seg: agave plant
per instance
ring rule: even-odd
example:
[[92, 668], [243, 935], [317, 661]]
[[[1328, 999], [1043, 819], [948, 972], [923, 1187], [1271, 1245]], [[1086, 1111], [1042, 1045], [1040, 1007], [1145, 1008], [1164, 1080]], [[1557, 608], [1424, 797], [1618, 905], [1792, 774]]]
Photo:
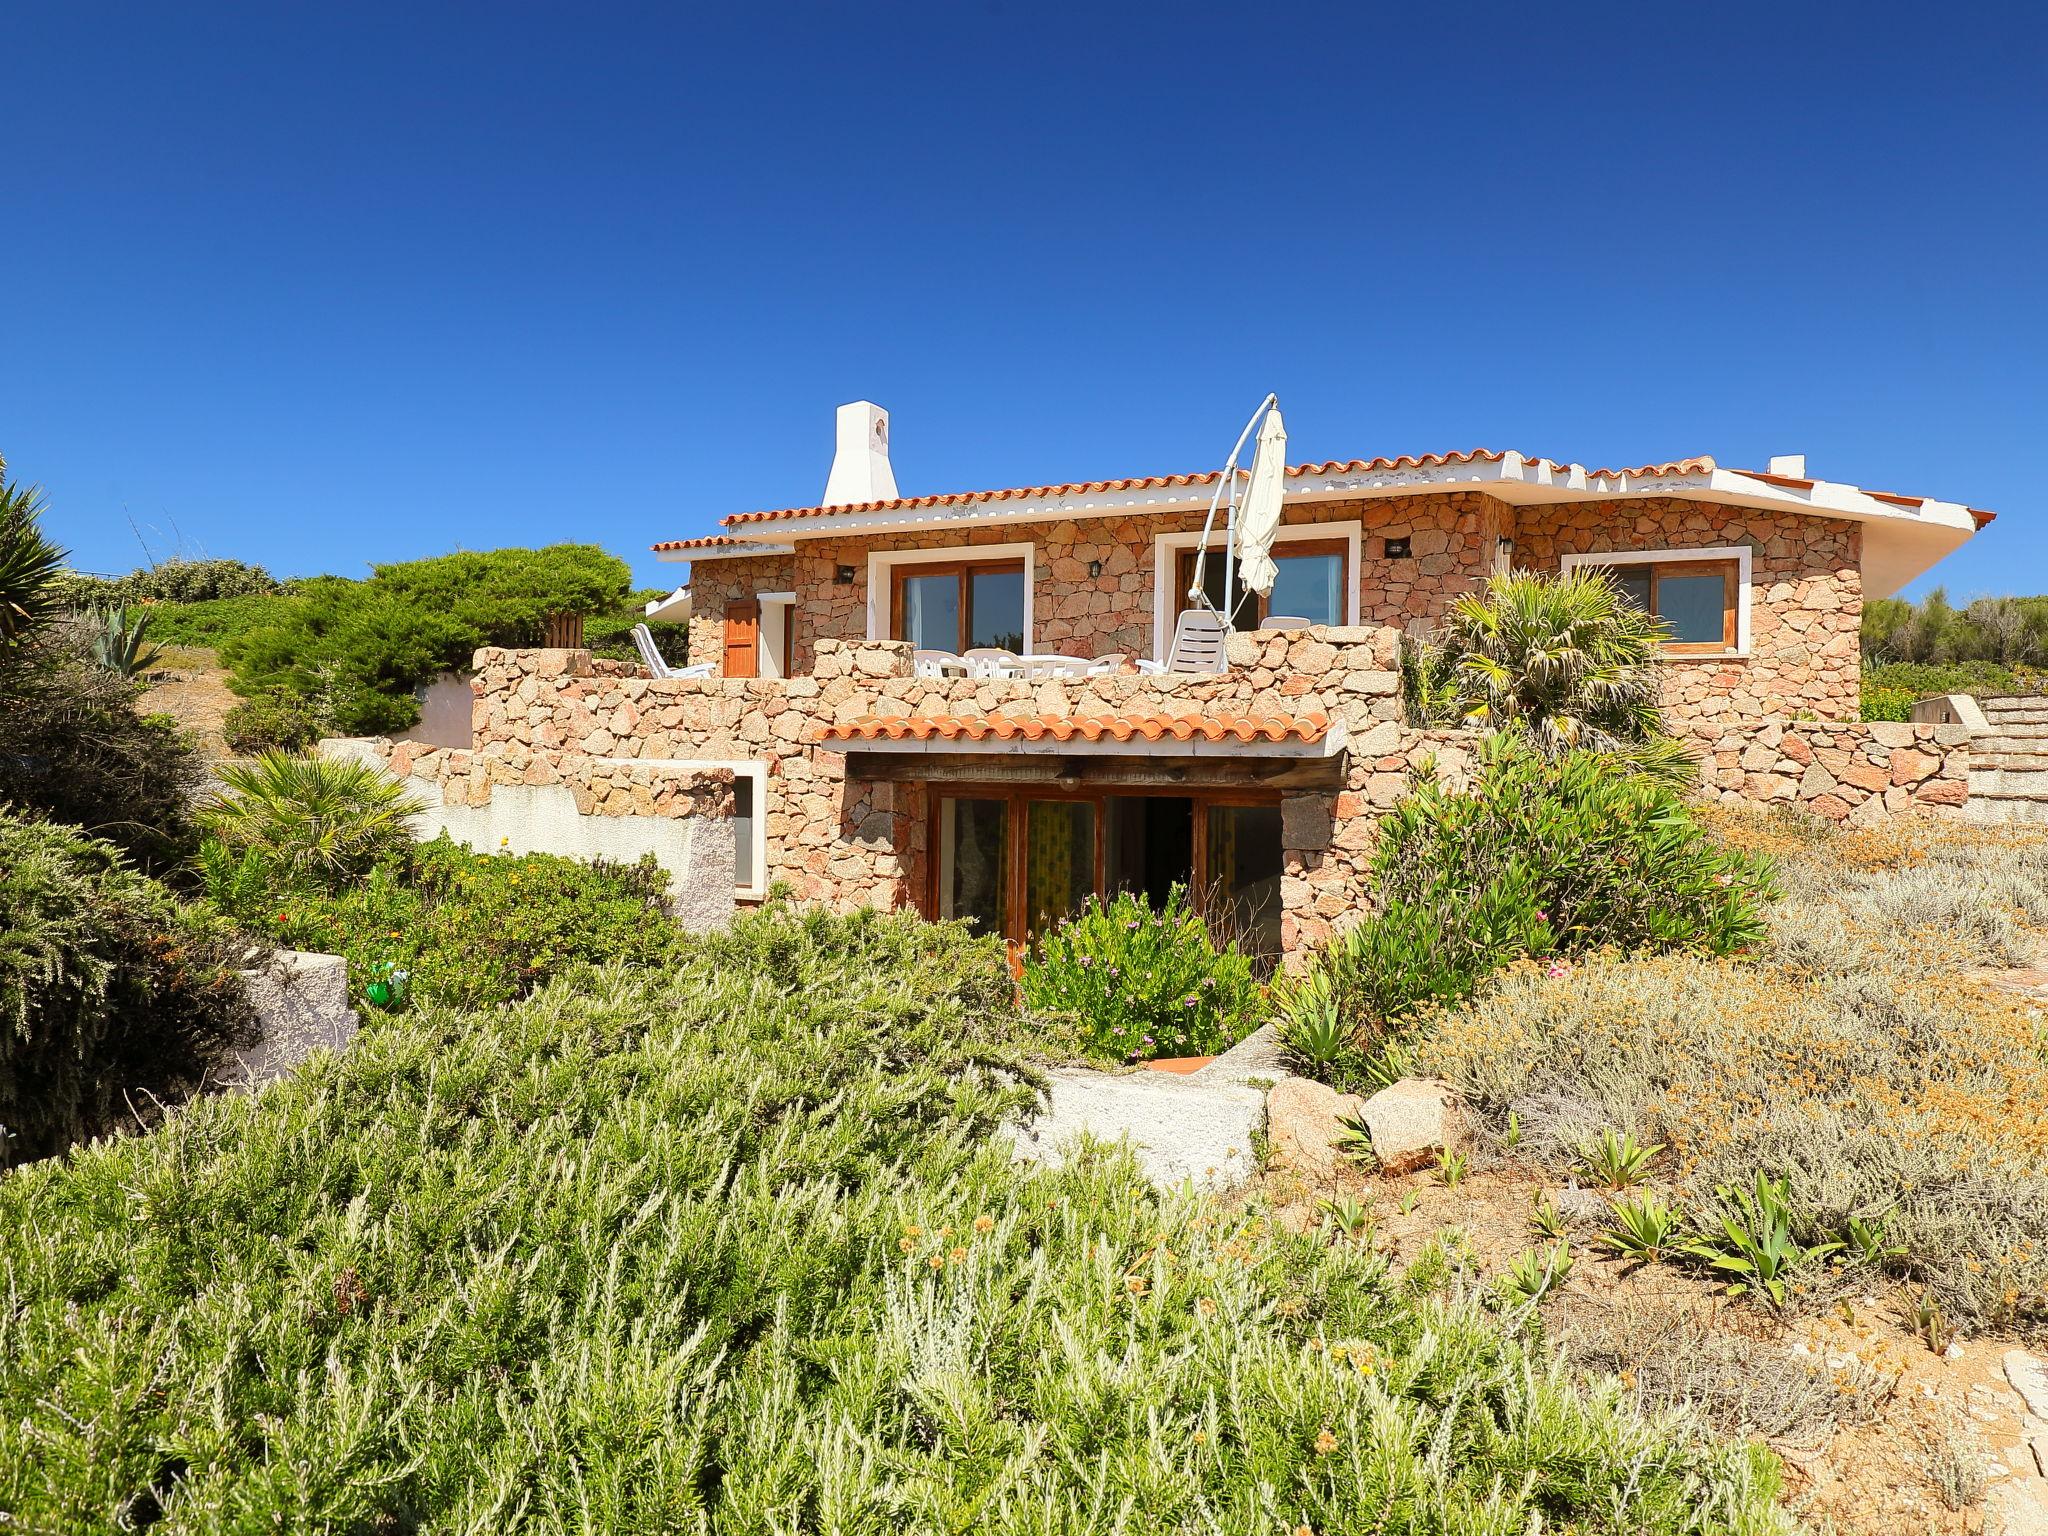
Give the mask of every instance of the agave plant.
[[1452, 660], [1449, 705], [1433, 705], [1469, 728], [1523, 732], [1547, 757], [1582, 747], [1620, 757], [1662, 777], [1684, 778], [1691, 764], [1684, 747], [1665, 734], [1659, 704], [1662, 682], [1654, 664], [1667, 631], [1663, 622], [1630, 602], [1603, 570], [1584, 568], [1553, 577], [1519, 573], [1493, 577], [1482, 593], [1460, 596], [1433, 644]]
[[281, 877], [331, 888], [361, 875], [384, 853], [404, 844], [408, 837], [407, 820], [424, 808], [395, 781], [362, 761], [293, 756], [272, 751], [250, 762], [225, 764], [218, 775], [222, 788], [200, 811], [201, 825], [232, 852], [255, 849]]
[[130, 678], [136, 677], [152, 668], [161, 658], [163, 649], [147, 639], [151, 619], [147, 613], [131, 613], [124, 604], [109, 609], [91, 609], [84, 617], [94, 662], [105, 670]]
[[[22, 642], [57, 614], [61, 607], [58, 580], [66, 553], [43, 534], [39, 523], [46, 504], [38, 486], [20, 486], [0, 478], [0, 646], [12, 647]], [[5, 462], [0, 459], [0, 472], [4, 472]]]

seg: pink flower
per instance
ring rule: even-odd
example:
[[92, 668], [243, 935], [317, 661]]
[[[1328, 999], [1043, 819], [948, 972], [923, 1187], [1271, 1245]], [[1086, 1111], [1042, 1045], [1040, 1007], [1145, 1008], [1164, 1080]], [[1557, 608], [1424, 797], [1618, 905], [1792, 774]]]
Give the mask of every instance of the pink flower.
[[1572, 973], [1572, 967], [1569, 962], [1559, 959], [1554, 959], [1546, 965], [1545, 974], [1547, 978], [1555, 980], [1567, 977]]

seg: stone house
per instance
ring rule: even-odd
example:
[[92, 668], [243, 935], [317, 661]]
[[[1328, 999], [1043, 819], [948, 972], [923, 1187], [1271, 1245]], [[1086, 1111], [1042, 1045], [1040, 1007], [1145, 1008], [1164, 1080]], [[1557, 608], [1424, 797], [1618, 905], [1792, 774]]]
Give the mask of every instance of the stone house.
[[[690, 582], [654, 610], [688, 618], [692, 661], [714, 663], [713, 677], [655, 679], [580, 652], [480, 652], [471, 753], [457, 761], [409, 748], [403, 770], [448, 785], [472, 807], [498, 786], [563, 786], [582, 815], [698, 817], [729, 793], [738, 900], [780, 883], [806, 900], [913, 905], [933, 916], [968, 918], [1021, 944], [1095, 893], [1189, 885], [1266, 951], [1288, 955], [1318, 941], [1359, 906], [1376, 823], [1426, 754], [1454, 776], [1469, 759], [1470, 737], [1409, 728], [1398, 689], [1398, 646], [1495, 571], [1600, 564], [1674, 629], [1665, 659], [1668, 717], [1699, 742], [1705, 788], [1723, 797], [1798, 804], [1843, 821], [1960, 807], [1968, 791], [1968, 731], [1956, 725], [1859, 723], [1860, 606], [1916, 577], [1990, 519], [1963, 506], [1813, 480], [1796, 458], [1743, 472], [1704, 457], [1605, 470], [1492, 451], [1302, 464], [1286, 471], [1274, 593], [1262, 604], [1240, 593], [1226, 671], [1205, 675], [917, 676], [913, 648], [1162, 658], [1186, 596], [1217, 475], [1195, 473], [904, 498], [896, 493], [884, 414], [866, 403], [841, 409], [839, 455], [821, 505], [726, 516], [722, 533], [655, 545], [662, 558], [690, 562]], [[1222, 565], [1209, 561], [1203, 582], [1220, 608]], [[1309, 620], [1308, 629], [1258, 630], [1273, 615]]]

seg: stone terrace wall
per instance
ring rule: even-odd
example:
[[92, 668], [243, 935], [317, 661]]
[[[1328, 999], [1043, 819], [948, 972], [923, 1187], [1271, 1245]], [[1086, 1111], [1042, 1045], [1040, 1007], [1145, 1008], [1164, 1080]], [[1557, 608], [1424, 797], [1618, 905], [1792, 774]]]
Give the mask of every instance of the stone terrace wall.
[[1970, 755], [1968, 727], [1948, 724], [1791, 722], [1766, 724], [1746, 737], [1720, 743], [1703, 766], [1706, 788], [1725, 802], [1793, 806], [1837, 822], [1862, 827], [1905, 813], [1957, 814], [1967, 801]]
[[580, 652], [478, 651], [476, 739], [485, 756], [569, 753], [603, 758], [732, 759], [767, 763], [767, 873], [802, 897], [840, 906], [911, 903], [924, 878], [925, 785], [849, 781], [845, 755], [817, 742], [822, 727], [871, 715], [980, 714], [1082, 718], [1126, 712], [1198, 718], [1212, 713], [1322, 715], [1347, 733], [1349, 778], [1335, 791], [1287, 794], [1282, 805], [1286, 855], [1282, 923], [1289, 948], [1317, 939], [1361, 900], [1375, 819], [1402, 794], [1411, 766], [1425, 753], [1469, 753], [1470, 737], [1405, 729], [1396, 666], [1399, 632], [1390, 628], [1338, 628], [1234, 636], [1231, 672], [1204, 676], [1022, 679], [925, 679], [912, 676], [908, 646], [892, 642], [820, 642], [812, 674], [786, 680], [664, 679], [625, 676]]

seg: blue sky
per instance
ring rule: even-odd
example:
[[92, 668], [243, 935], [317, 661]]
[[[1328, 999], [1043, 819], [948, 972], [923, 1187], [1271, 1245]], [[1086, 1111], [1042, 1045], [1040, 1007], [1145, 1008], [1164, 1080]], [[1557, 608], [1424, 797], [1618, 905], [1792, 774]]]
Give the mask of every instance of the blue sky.
[[2048, 591], [2048, 537], [2035, 461], [2048, 435], [2048, 99], [2037, 70], [2048, 27], [2040, 10], [1860, 6], [1272, 7], [1022, 5], [214, 5], [9, 5], [0, 111], [0, 455], [50, 492], [54, 528], [85, 569], [125, 570], [150, 550], [243, 556], [290, 575], [498, 544], [594, 539], [664, 583], [646, 544], [708, 531], [722, 512], [815, 502], [830, 461], [833, 406], [863, 396], [891, 408], [896, 471], [905, 494], [1213, 467], [1263, 391], [1279, 391], [1299, 458], [1502, 447], [1598, 465], [1706, 453], [1736, 466], [1803, 451], [1814, 475], [1996, 509], [1995, 527], [1933, 573], [1956, 594]]

